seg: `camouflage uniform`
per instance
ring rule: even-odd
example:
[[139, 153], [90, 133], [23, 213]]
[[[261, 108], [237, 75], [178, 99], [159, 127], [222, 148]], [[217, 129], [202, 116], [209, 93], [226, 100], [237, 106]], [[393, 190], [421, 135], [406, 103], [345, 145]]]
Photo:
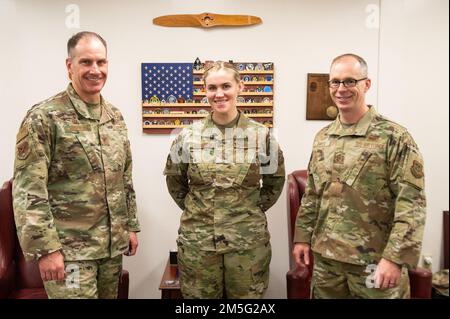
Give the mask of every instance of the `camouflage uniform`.
[[[230, 298], [261, 298], [267, 286], [270, 257], [269, 235], [265, 213], [276, 201], [282, 190], [285, 180], [284, 161], [282, 152], [266, 127], [240, 114], [235, 126], [225, 130], [225, 134], [215, 125], [210, 116], [184, 129], [174, 141], [164, 172], [170, 194], [183, 211], [180, 224], [178, 242], [182, 294], [186, 297], [199, 298], [218, 298], [222, 297], [223, 277], [236, 277], [225, 284], [226, 295]], [[216, 289], [210, 289], [211, 275], [214, 271]], [[254, 284], [244, 279], [243, 270], [247, 270], [247, 275], [253, 278]], [[242, 264], [234, 264], [236, 260], [247, 261]], [[225, 275], [221, 272], [225, 266]], [[233, 271], [240, 272], [237, 276]], [[259, 182], [262, 178], [262, 188]]]
[[119, 281], [118, 279], [122, 270], [122, 254], [112, 258], [106, 258], [91, 260], [85, 260], [65, 261], [66, 276], [64, 281], [45, 281], [44, 286], [50, 298], [55, 299], [99, 299], [117, 299]]
[[416, 266], [420, 255], [425, 219], [425, 211], [426, 203], [424, 189], [423, 161], [415, 142], [405, 128], [380, 116], [372, 106], [357, 124], [347, 127], [341, 124], [339, 118], [319, 132], [316, 136], [308, 169], [307, 186], [297, 218], [294, 242], [310, 243], [313, 251], [325, 258], [354, 265], [361, 265], [363, 271], [369, 264], [377, 264], [381, 258], [412, 268]]
[[443, 269], [433, 274], [432, 279], [432, 284], [434, 295], [440, 297], [449, 297], [449, 269]]
[[348, 263], [344, 263], [328, 258], [323, 258], [320, 254], [314, 253], [314, 274], [312, 280], [312, 294], [314, 299], [342, 299], [353, 298], [376, 299], [409, 299], [410, 295], [408, 271], [407, 267], [402, 267], [399, 283], [394, 287], [383, 289], [373, 289], [375, 285], [374, 276], [376, 268], [376, 264], [370, 264], [366, 266], [362, 266]]
[[98, 260], [106, 258], [113, 258], [128, 250], [129, 240], [128, 231], [139, 231], [139, 224], [136, 215], [136, 204], [132, 181], [132, 165], [130, 148], [125, 124], [119, 110], [101, 98], [101, 114], [94, 115], [90, 107], [85, 104], [70, 84], [66, 90], [35, 106], [28, 112], [17, 135], [13, 190], [15, 218], [19, 240], [26, 259], [31, 260], [58, 250], [62, 252], [65, 262], [72, 261]]

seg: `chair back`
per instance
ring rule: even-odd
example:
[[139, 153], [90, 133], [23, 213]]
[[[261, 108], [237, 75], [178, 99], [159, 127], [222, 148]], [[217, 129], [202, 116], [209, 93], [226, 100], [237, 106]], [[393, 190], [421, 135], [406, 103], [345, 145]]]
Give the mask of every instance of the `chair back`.
[[1, 258], [0, 265], [7, 262], [14, 263], [15, 273], [15, 284], [16, 289], [29, 288], [39, 288], [43, 287], [43, 283], [39, 271], [38, 265], [36, 261], [26, 261], [18, 241], [15, 224], [14, 217], [12, 199], [12, 179], [4, 183], [0, 191], [0, 256]]
[[4, 268], [8, 267], [7, 260], [8, 262], [12, 261], [15, 255], [15, 249], [16, 237], [14, 223], [14, 217], [12, 213], [13, 210], [12, 205], [12, 185], [11, 181], [5, 182], [0, 190], [0, 258], [0, 268]]

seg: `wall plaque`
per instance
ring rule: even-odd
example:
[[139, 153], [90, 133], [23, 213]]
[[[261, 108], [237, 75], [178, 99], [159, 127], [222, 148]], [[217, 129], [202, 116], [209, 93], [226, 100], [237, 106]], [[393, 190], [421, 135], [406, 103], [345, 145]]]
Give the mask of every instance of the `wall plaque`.
[[338, 110], [329, 93], [328, 83], [329, 75], [328, 73], [308, 73], [307, 84], [307, 99], [306, 120], [334, 120], [338, 114]]

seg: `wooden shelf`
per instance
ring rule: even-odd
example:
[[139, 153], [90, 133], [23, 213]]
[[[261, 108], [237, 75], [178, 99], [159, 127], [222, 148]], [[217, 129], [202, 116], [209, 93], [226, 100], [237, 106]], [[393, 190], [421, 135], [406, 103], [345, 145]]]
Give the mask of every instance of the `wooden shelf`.
[[146, 129], [152, 129], [169, 128], [182, 128], [187, 126], [189, 125], [143, 125], [143, 128]]
[[[142, 106], [145, 107], [163, 108], [170, 107], [177, 107], [182, 108], [186, 107], [193, 108], [209, 108], [210, 106], [209, 104], [203, 103], [174, 103], [158, 104], [142, 103]], [[237, 103], [237, 106], [246, 107], [272, 107], [273, 103], [271, 102], [269, 103]]]
[[[244, 85], [272, 85], [275, 83], [272, 81], [243, 81]], [[194, 81], [193, 84], [196, 85], [204, 85], [204, 82], [202, 81]]]
[[166, 108], [164, 107], [209, 107], [209, 104], [201, 103], [174, 103], [158, 104], [142, 103], [142, 106], [145, 107]]
[[275, 83], [272, 81], [243, 81], [243, 84], [246, 85], [272, 85]]
[[[187, 125], [143, 125], [143, 129], [166, 129], [183, 128], [189, 126]], [[273, 127], [273, 124], [264, 124], [265, 126], [270, 128]]]
[[[207, 116], [210, 114], [143, 114], [144, 119], [145, 118], [202, 118]], [[248, 117], [251, 118], [257, 117], [255, 118], [269, 118], [273, 117], [273, 114], [261, 113], [258, 113], [254, 114], [246, 114], [244, 115]]]
[[[243, 96], [249, 96], [253, 95], [258, 96], [269, 96], [273, 95], [273, 92], [242, 92], [238, 95]], [[194, 92], [193, 95], [196, 96], [205, 96], [205, 93], [203, 92]]]
[[237, 103], [237, 106], [246, 107], [272, 107], [273, 105], [273, 103], [271, 102], [269, 103]]
[[250, 118], [272, 118], [273, 116], [273, 114], [263, 114], [258, 113], [254, 114], [246, 114], [244, 115]]
[[[260, 70], [262, 71], [254, 70], [245, 70], [243, 71], [239, 71], [239, 74], [243, 75], [252, 74], [274, 74], [274, 71], [272, 70]], [[193, 74], [198, 75], [203, 75], [203, 70], [195, 70], [194, 69]]]
[[188, 118], [202, 118], [207, 116], [209, 114], [143, 114], [143, 117], [146, 118]]

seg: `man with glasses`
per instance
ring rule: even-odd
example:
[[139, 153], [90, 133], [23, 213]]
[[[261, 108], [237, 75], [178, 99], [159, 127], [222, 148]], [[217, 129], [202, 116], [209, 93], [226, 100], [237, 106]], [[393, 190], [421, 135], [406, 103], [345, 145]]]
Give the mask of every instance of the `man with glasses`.
[[426, 205], [424, 186], [423, 160], [416, 144], [406, 129], [378, 114], [374, 107], [365, 103], [365, 96], [371, 85], [365, 60], [354, 54], [345, 54], [335, 58], [331, 63], [329, 86], [330, 94], [339, 110], [339, 115], [334, 122], [322, 129], [316, 136], [308, 169], [307, 185], [296, 220], [293, 255], [297, 265], [303, 268], [311, 262], [310, 249], [314, 257], [314, 267], [311, 292], [314, 298], [410, 298], [409, 283], [407, 268], [415, 267], [419, 259], [425, 221]]

